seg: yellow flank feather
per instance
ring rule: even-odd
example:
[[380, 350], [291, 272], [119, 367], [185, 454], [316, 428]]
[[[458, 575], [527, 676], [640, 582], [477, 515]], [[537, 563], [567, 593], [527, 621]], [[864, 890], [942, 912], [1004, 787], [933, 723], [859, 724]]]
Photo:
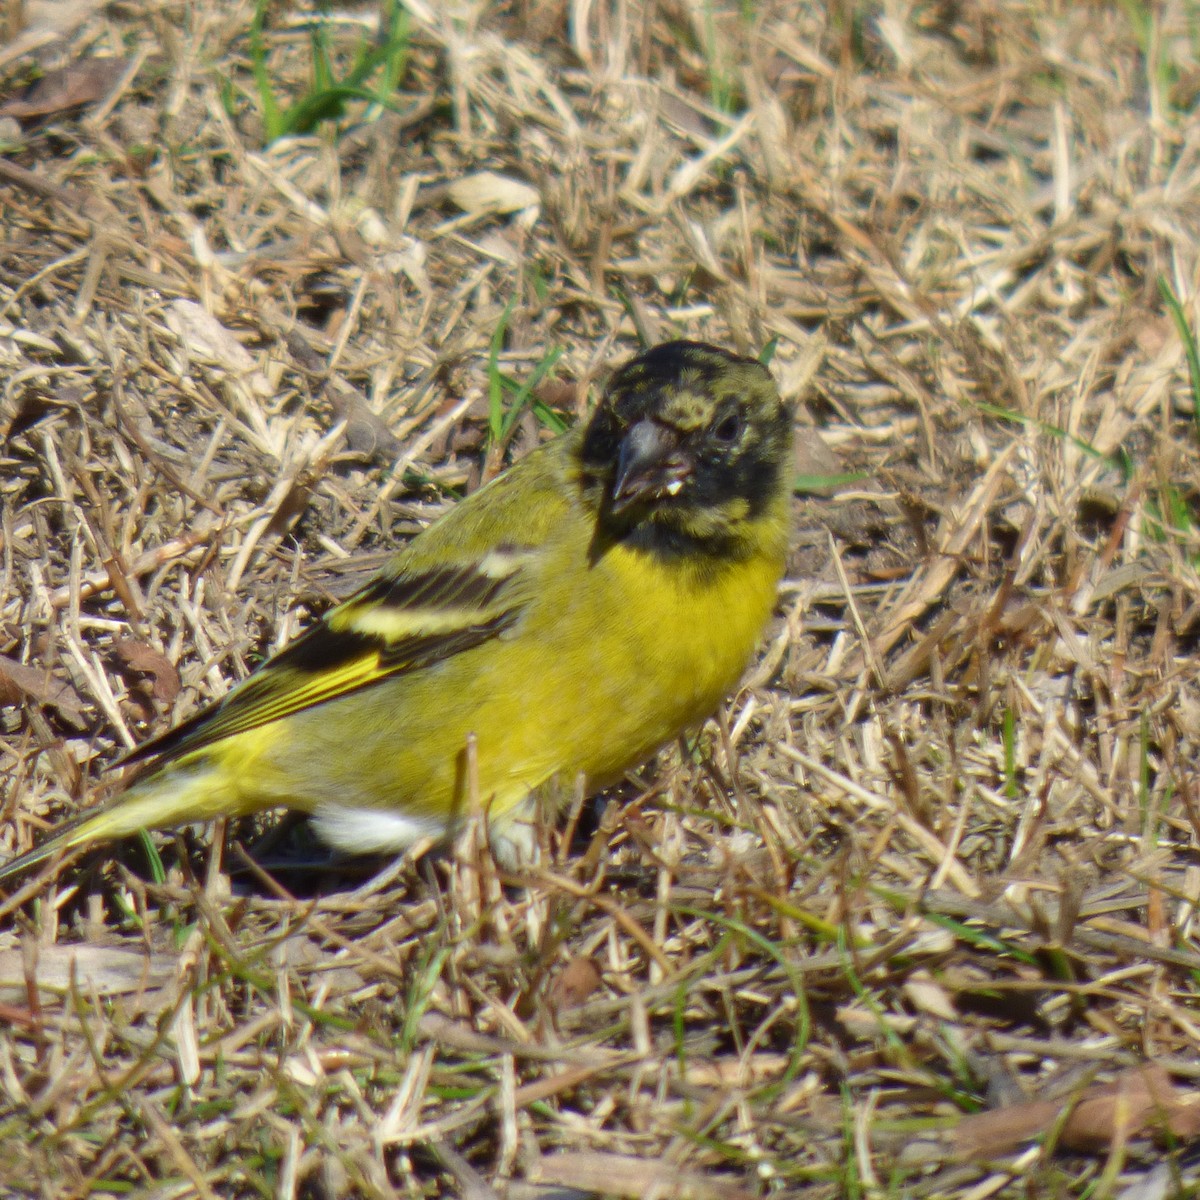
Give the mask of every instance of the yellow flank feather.
[[698, 343], [671, 341], [636, 357], [616, 372], [590, 421], [532, 453], [417, 537], [364, 589], [337, 607], [217, 704], [133, 753], [150, 768], [108, 807], [71, 823], [38, 848], [0, 867], [0, 881], [55, 853], [159, 827], [284, 806], [310, 813], [325, 840], [348, 852], [399, 851], [424, 836], [450, 836], [469, 805], [467, 742], [474, 737], [477, 784], [497, 856], [512, 865], [532, 852], [531, 801], [551, 780], [607, 785], [684, 729], [708, 717], [738, 681], [770, 615], [787, 548], [792, 421], [762, 365]]

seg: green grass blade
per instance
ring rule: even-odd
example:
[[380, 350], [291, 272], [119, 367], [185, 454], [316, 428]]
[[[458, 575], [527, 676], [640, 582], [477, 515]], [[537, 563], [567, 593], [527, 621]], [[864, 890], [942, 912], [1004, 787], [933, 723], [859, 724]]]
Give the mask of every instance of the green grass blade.
[[1192, 396], [1192, 405], [1193, 421], [1200, 437], [1200, 352], [1198, 352], [1196, 337], [1181, 303], [1174, 293], [1165, 277], [1159, 275], [1158, 282], [1159, 292], [1170, 315], [1184, 347]]

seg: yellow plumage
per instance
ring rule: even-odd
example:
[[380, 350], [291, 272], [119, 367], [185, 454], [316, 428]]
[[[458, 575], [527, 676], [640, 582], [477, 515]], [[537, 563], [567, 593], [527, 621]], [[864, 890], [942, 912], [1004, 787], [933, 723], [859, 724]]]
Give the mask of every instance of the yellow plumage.
[[787, 544], [791, 424], [768, 373], [757, 363], [698, 343], [674, 342], [650, 350], [619, 369], [590, 421], [533, 452], [413, 540], [371, 584], [336, 608], [216, 705], [134, 753], [152, 766], [106, 809], [86, 816], [0, 869], [0, 880], [56, 852], [155, 828], [284, 806], [310, 813], [327, 842], [349, 852], [397, 851], [426, 835], [450, 835], [468, 805], [467, 742], [475, 738], [477, 781], [494, 848], [504, 862], [522, 861], [530, 853], [529, 799], [556, 777], [569, 787], [581, 772], [592, 787], [604, 786], [715, 709], [743, 672], [772, 609]]

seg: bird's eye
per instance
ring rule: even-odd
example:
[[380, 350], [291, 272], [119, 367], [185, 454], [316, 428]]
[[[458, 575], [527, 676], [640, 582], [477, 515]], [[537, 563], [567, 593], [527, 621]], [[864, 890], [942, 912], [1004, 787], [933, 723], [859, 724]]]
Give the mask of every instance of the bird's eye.
[[740, 415], [735, 412], [724, 417], [713, 429], [713, 438], [724, 445], [731, 445], [736, 442], [741, 433], [742, 423]]

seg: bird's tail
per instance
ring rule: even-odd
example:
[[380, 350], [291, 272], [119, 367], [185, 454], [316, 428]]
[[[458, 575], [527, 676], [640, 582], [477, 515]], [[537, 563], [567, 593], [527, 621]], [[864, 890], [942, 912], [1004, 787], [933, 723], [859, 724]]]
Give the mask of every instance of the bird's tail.
[[0, 866], [0, 886], [22, 874], [31, 868], [63, 852], [98, 841], [103, 835], [93, 830], [108, 815], [107, 811], [96, 814], [85, 813], [61, 827], [47, 840], [30, 850], [9, 860]]
[[161, 774], [153, 773], [137, 781], [110, 804], [96, 811], [86, 812], [59, 828], [42, 844], [0, 865], [0, 884], [4, 884], [32, 867], [59, 854], [130, 836], [144, 829], [157, 829], [210, 819], [223, 813], [236, 813], [241, 807], [231, 802], [219, 773], [203, 769], [187, 773], [171, 770]]

